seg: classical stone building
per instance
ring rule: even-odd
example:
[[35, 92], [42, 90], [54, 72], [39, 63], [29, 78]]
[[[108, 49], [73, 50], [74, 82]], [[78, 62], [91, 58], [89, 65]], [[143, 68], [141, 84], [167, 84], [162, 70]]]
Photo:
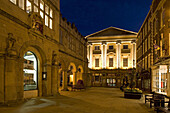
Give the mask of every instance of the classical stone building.
[[127, 82], [128, 82], [128, 75], [132, 73], [132, 69], [136, 69], [136, 41], [137, 33], [117, 28], [113, 27], [110, 27], [105, 29], [89, 35], [85, 37], [87, 39], [88, 43], [87, 50], [88, 66], [90, 69], [89, 74], [90, 72], [91, 78], [91, 85], [94, 86], [102, 86], [115, 87], [119, 87]]
[[[76, 80], [83, 79], [83, 76], [87, 69], [83, 66], [87, 66], [86, 47], [86, 41], [77, 30], [76, 28], [60, 18], [60, 0], [2, 0], [0, 6], [0, 63], [0, 103], [6, 103], [10, 102], [23, 100], [24, 98], [28, 98], [40, 96], [44, 96], [55, 95], [59, 93], [60, 82], [61, 76], [60, 78], [61, 72], [64, 76], [63, 84], [63, 89], [67, 89], [67, 80], [71, 77], [67, 77], [72, 74], [74, 80], [73, 84], [76, 84]], [[67, 34], [69, 40], [60, 38], [65, 34]], [[73, 40], [77, 42], [75, 47]], [[60, 31], [64, 30], [63, 35]], [[81, 51], [82, 53], [78, 52]]]
[[137, 68], [138, 66], [137, 70], [140, 76], [141, 82], [141, 87], [143, 90], [152, 91], [165, 94], [170, 95], [170, 91], [169, 86], [170, 86], [169, 82], [170, 78], [168, 77], [169, 75], [169, 64], [170, 56], [169, 58], [170, 52], [170, 12], [169, 14], [170, 8], [170, 1], [168, 0], [153, 0], [152, 3], [150, 10], [144, 22], [139, 31], [137, 41]]

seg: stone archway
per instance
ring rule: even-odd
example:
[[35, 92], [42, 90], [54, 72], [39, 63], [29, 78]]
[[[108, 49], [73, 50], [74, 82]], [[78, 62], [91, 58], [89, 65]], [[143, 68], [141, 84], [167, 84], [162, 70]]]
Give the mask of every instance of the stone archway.
[[77, 82], [79, 80], [83, 80], [83, 75], [84, 71], [82, 66], [80, 64], [77, 69], [78, 70], [77, 73]]
[[[23, 89], [23, 97], [26, 98], [30, 98], [39, 96], [46, 95], [47, 91], [47, 89], [43, 81], [42, 73], [46, 70], [44, 65], [46, 61], [46, 56], [40, 47], [35, 45], [31, 46], [24, 45], [20, 50], [20, 57], [23, 58], [23, 62], [21, 63], [22, 67], [21, 65], [21, 70], [23, 70], [20, 76], [22, 79], [22, 84], [20, 84]], [[36, 82], [37, 86], [35, 90], [35, 88], [31, 88], [28, 90], [24, 90], [24, 85], [23, 87], [24, 82], [24, 78], [25, 79], [29, 77], [25, 77], [24, 72], [25, 74], [24, 61], [29, 60], [29, 59], [25, 57], [26, 52], [27, 53], [32, 53], [32, 56], [35, 56], [37, 61], [37, 65], [35, 66], [37, 66], [35, 74], [37, 76], [37, 80]], [[30, 74], [29, 72], [31, 71], [28, 71], [29, 74]], [[32, 75], [30, 75], [30, 76], [34, 76]], [[35, 81], [34, 79], [33, 82]]]
[[76, 85], [77, 79], [76, 80], [77, 76], [76, 73], [77, 75], [76, 70], [77, 72], [76, 65], [72, 62], [71, 62], [68, 67], [68, 74], [67, 72], [68, 76], [68, 81], [66, 82], [70, 85]]

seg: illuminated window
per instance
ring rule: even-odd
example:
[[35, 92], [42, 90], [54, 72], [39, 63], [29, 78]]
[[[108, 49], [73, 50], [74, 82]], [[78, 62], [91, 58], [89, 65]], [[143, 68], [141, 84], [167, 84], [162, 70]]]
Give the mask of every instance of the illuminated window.
[[45, 13], [48, 14], [49, 14], [49, 7], [46, 3], [45, 8]]
[[24, 1], [26, 0], [19, 0], [19, 7], [24, 10]]
[[43, 10], [44, 10], [44, 2], [41, 0], [40, 1], [40, 9]]
[[34, 8], [34, 12], [38, 12], [38, 9], [35, 5]]
[[123, 58], [123, 67], [128, 67], [128, 58]]
[[16, 0], [9, 0], [13, 3], [16, 4]]
[[43, 18], [44, 18], [44, 14], [41, 10], [40, 12], [40, 16]]
[[50, 17], [53, 18], [53, 11], [50, 7]]
[[123, 45], [123, 49], [128, 49], [128, 45]]
[[32, 6], [30, 1], [28, 0], [26, 0], [26, 12], [29, 13], [32, 11]]
[[95, 59], [95, 67], [99, 67], [99, 59]]
[[100, 50], [100, 46], [95, 46], [95, 50]]
[[109, 67], [113, 67], [113, 58], [109, 58]]
[[38, 0], [34, 0], [34, 2], [38, 7]]
[[113, 45], [109, 45], [109, 49], [113, 49]]
[[45, 15], [45, 25], [48, 26], [48, 17], [49, 16]]
[[49, 28], [52, 29], [52, 19], [50, 19], [50, 24]]

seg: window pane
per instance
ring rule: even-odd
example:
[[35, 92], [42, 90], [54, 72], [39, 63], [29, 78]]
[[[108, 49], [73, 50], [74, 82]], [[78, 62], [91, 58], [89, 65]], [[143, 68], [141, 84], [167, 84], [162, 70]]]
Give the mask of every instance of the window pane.
[[35, 5], [34, 8], [34, 12], [38, 12], [38, 9]]
[[49, 14], [49, 9], [48, 5], [45, 4], [45, 10], [46, 14]]
[[128, 49], [128, 45], [123, 45], [123, 49]]
[[13, 3], [16, 4], [16, 0], [9, 0]]
[[109, 67], [113, 67], [113, 58], [109, 58]]
[[40, 16], [43, 18], [44, 18], [44, 14], [41, 10], [40, 12]]
[[112, 45], [108, 47], [110, 48], [108, 49], [113, 49], [113, 45]]
[[95, 67], [99, 67], [99, 59], [95, 59]]
[[49, 26], [51, 30], [52, 28], [52, 19], [50, 19], [50, 26]]
[[45, 15], [45, 25], [48, 26], [48, 17], [49, 16]]
[[19, 0], [19, 7], [24, 10], [24, 0]]
[[38, 7], [38, 0], [34, 0], [34, 2]]
[[40, 9], [44, 10], [44, 2], [41, 0], [40, 1]]
[[128, 58], [123, 58], [123, 67], [128, 67]]
[[36, 56], [31, 52], [29, 51], [25, 53], [24, 58], [24, 70], [23, 68], [24, 74], [24, 90], [32, 90], [37, 89], [37, 84], [38, 86], [37, 82], [38, 84], [37, 73], [38, 62], [36, 58]]
[[31, 2], [28, 0], [26, 0], [26, 12], [29, 13], [32, 11]]
[[53, 11], [50, 7], [50, 17], [53, 18]]

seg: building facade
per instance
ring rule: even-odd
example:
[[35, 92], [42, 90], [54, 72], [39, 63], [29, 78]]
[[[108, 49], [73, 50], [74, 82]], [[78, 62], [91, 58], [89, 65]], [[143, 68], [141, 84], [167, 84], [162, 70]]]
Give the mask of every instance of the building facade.
[[140, 76], [141, 84], [141, 88], [145, 90], [158, 92], [163, 94], [170, 95], [169, 88], [169, 82], [170, 78], [168, 77], [169, 73], [169, 69], [170, 41], [170, 6], [170, 1], [166, 0], [153, 0], [152, 3], [150, 10], [144, 22], [139, 31], [137, 41], [137, 63], [138, 67], [137, 69]]
[[136, 66], [136, 41], [137, 33], [117, 28], [113, 27], [110, 27], [105, 29], [87, 36], [85, 38], [87, 39], [88, 43], [87, 50], [88, 66], [90, 69], [89, 74], [90, 72], [91, 78], [91, 85], [94, 86], [102, 86], [115, 87], [119, 87], [127, 82], [128, 82], [128, 75], [132, 73], [132, 69], [137, 67]]
[[87, 54], [87, 42], [83, 36], [78, 31], [74, 23], [71, 24], [71, 23], [67, 21], [67, 19], [60, 16], [60, 29], [59, 48], [59, 57], [61, 66], [59, 71], [60, 81], [60, 85], [62, 90], [68, 90], [68, 86], [75, 85], [77, 85], [76, 84], [78, 80], [82, 80], [84, 81], [84, 85], [87, 85], [86, 81], [87, 77], [86, 75], [88, 67]]
[[[86, 73], [86, 68], [84, 67], [87, 63], [84, 54], [86, 54], [86, 41], [81, 35], [78, 31], [76, 31], [68, 24], [64, 26], [64, 22], [60, 24], [60, 18], [60, 0], [2, 0], [0, 6], [0, 62], [1, 60], [0, 69], [0, 103], [19, 102], [26, 98], [30, 98], [40, 96], [45, 96], [56, 95], [59, 93], [61, 74], [62, 71], [63, 75], [63, 84], [62, 88], [66, 90], [69, 77], [68, 78], [69, 74], [72, 74], [74, 80], [73, 84], [76, 84], [76, 77], [80, 77], [77, 79], [83, 79], [83, 73]], [[62, 34], [60, 34], [61, 29], [64, 29], [70, 37], [72, 33], [74, 33], [73, 37], [77, 42], [81, 49], [76, 50], [81, 50], [83, 53], [78, 54], [73, 52], [73, 50], [66, 47], [63, 43], [67, 42], [67, 44], [73, 46], [72, 42], [64, 39], [62, 44], [60, 38]]]

